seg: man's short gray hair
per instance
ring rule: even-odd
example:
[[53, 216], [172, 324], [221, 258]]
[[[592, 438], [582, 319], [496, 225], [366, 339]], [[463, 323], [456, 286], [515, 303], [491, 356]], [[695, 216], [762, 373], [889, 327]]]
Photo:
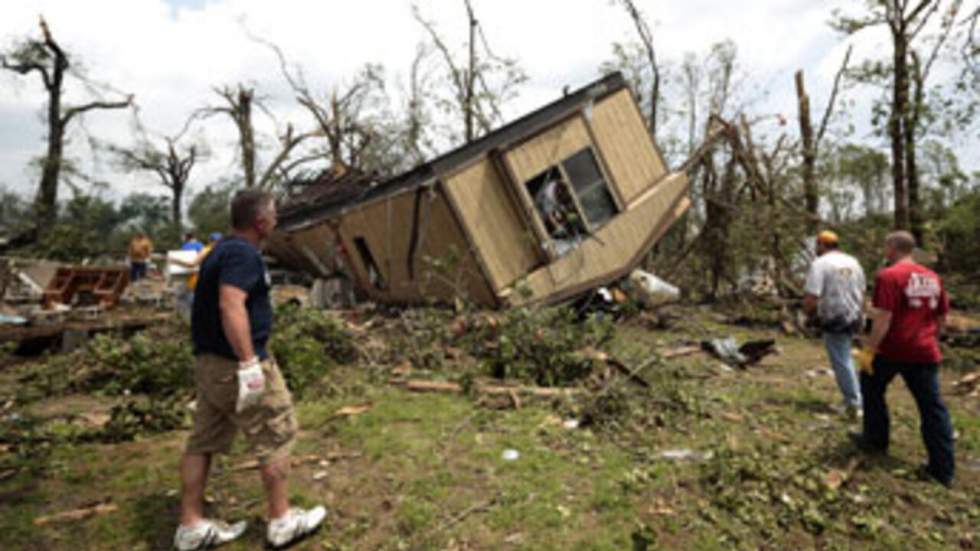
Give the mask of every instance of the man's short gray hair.
[[887, 235], [885, 242], [901, 254], [911, 254], [916, 246], [916, 242], [915, 238], [909, 231], [900, 230], [891, 233]]
[[237, 230], [244, 230], [249, 228], [255, 222], [262, 210], [269, 207], [273, 203], [274, 198], [270, 193], [257, 190], [244, 190], [237, 193], [231, 203], [231, 223], [233, 228]]

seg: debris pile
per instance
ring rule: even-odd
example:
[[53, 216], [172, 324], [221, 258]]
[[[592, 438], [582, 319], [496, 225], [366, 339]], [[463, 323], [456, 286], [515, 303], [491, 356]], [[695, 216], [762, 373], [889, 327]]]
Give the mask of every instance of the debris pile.
[[734, 336], [703, 341], [701, 345], [703, 349], [731, 367], [744, 368], [757, 363], [767, 355], [778, 353], [776, 348], [774, 339], [766, 339], [747, 342], [739, 346]]

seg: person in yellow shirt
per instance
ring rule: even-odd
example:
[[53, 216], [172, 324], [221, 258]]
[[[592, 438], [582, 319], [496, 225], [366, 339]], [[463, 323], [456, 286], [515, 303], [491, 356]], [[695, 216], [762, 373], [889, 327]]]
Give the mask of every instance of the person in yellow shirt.
[[132, 239], [129, 246], [128, 254], [130, 265], [130, 281], [134, 282], [146, 277], [148, 263], [153, 250], [153, 243], [145, 233], [139, 231]]

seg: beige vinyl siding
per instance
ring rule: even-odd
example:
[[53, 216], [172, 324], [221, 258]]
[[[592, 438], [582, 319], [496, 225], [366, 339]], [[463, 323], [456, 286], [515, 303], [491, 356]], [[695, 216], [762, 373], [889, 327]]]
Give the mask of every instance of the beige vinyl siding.
[[611, 173], [611, 185], [615, 185], [628, 205], [645, 191], [665, 176], [667, 172], [665, 164], [648, 131], [644, 120], [629, 90], [623, 89], [604, 99], [594, 106], [591, 126], [598, 145]]
[[506, 153], [505, 158], [519, 186], [551, 167], [556, 165], [582, 149], [593, 145], [583, 118], [576, 116], [519, 145]]
[[508, 190], [511, 184], [502, 179], [490, 158], [485, 158], [447, 179], [445, 189], [454, 202], [473, 239], [474, 248], [482, 258], [491, 279], [493, 290], [502, 289], [533, 269], [539, 262], [537, 255], [537, 239]]
[[[375, 297], [386, 301], [412, 303], [435, 299], [450, 302], [455, 298], [457, 289], [463, 292], [470, 300], [489, 305], [494, 303], [494, 296], [475, 259], [462, 230], [442, 196], [434, 190], [424, 192], [419, 219], [419, 242], [413, 259], [414, 279], [410, 277], [408, 262], [411, 246], [415, 192], [405, 193], [361, 206], [343, 215], [340, 232], [357, 276], [366, 290]], [[385, 284], [384, 289], [378, 290], [370, 287], [367, 267], [361, 259], [354, 241], [358, 237], [363, 238], [372, 255]]]

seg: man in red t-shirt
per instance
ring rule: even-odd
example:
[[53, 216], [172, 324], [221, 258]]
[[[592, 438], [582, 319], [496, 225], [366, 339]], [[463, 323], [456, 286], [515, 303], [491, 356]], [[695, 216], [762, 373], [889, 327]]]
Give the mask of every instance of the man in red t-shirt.
[[885, 254], [889, 267], [879, 271], [876, 279], [873, 303], [873, 325], [867, 348], [874, 354], [871, 373], [861, 371], [860, 384], [864, 402], [863, 434], [857, 437], [859, 445], [866, 450], [886, 452], [889, 441], [889, 416], [885, 396], [888, 385], [896, 375], [901, 375], [916, 402], [920, 415], [920, 429], [928, 454], [928, 462], [919, 472], [947, 486], [951, 485], [955, 471], [953, 431], [948, 411], [940, 396], [938, 366], [942, 359], [938, 341], [949, 308], [947, 295], [938, 276], [930, 270], [914, 262], [911, 256], [915, 246], [914, 236], [900, 230], [886, 237]]

